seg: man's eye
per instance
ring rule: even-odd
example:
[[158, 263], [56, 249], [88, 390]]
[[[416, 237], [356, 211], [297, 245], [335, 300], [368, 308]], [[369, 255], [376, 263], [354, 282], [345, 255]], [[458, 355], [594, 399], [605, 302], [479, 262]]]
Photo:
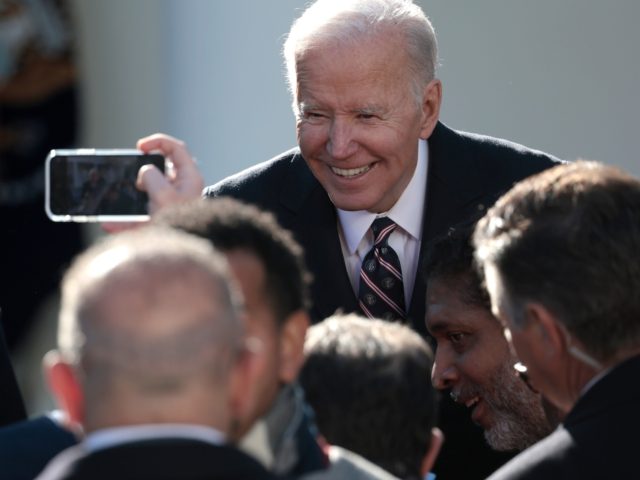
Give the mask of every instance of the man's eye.
[[447, 334], [447, 338], [451, 345], [454, 350], [459, 353], [463, 353], [472, 348], [473, 344], [473, 334], [469, 332], [452, 331]]
[[465, 340], [466, 340], [467, 336], [465, 333], [459, 332], [448, 333], [449, 342], [450, 341], [453, 345], [457, 346], [462, 345]]
[[315, 119], [322, 118], [325, 116], [320, 113], [316, 112], [305, 112], [304, 115], [305, 118], [310, 119]]
[[368, 120], [376, 118], [374, 114], [366, 113], [360, 113], [359, 115], [358, 113], [358, 118], [365, 120]]

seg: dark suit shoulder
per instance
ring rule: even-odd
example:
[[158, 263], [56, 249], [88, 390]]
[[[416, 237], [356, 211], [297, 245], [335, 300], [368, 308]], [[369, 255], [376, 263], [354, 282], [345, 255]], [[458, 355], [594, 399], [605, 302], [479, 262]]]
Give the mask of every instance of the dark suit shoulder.
[[637, 449], [637, 430], [640, 423], [640, 417], [637, 406], [640, 402], [640, 388], [637, 382], [629, 381], [640, 376], [640, 355], [615, 367], [587, 391], [577, 402], [560, 427], [548, 437], [521, 453], [492, 476], [489, 480], [534, 479], [571, 479], [634, 478], [638, 476], [636, 461]]
[[33, 478], [46, 466], [49, 461], [59, 453], [77, 442], [73, 434], [63, 428], [46, 416], [36, 418], [18, 422], [0, 429], [0, 478], [15, 480], [28, 480]]
[[267, 161], [260, 163], [227, 178], [205, 189], [203, 193], [205, 197], [212, 198], [227, 196], [253, 205], [275, 215], [280, 225], [288, 229], [295, 229], [295, 225], [308, 202], [314, 203], [319, 196], [321, 204], [331, 206], [326, 194], [307, 166], [298, 149], [295, 148]]
[[[511, 188], [513, 184], [529, 176], [562, 163], [558, 158], [540, 151], [532, 149], [510, 141], [483, 135], [452, 130], [439, 122], [429, 141], [429, 185], [433, 190], [429, 201], [441, 204], [437, 207], [442, 209], [442, 204], [453, 201], [458, 206], [472, 206], [471, 211], [478, 205], [488, 207], [502, 194]], [[459, 218], [449, 218], [447, 220], [457, 222]]]
[[43, 480], [79, 480], [83, 479], [102, 480], [117, 478], [123, 480], [131, 479], [142, 480], [146, 479], [161, 480], [271, 480], [276, 478], [254, 459], [236, 448], [228, 445], [214, 445], [196, 440], [164, 438], [152, 440], [130, 442], [88, 453], [84, 452], [81, 446], [75, 447], [64, 452], [52, 462], [38, 479]]
[[488, 480], [530, 480], [537, 479], [562, 480], [576, 478], [593, 478], [591, 477], [577, 477], [573, 475], [580, 466], [573, 458], [574, 443], [566, 430], [561, 426], [549, 436], [539, 442], [518, 455], [490, 476]]
[[[513, 182], [564, 162], [552, 155], [508, 140], [479, 134], [453, 130], [439, 123], [430, 140], [430, 147], [435, 153], [435, 158], [441, 158], [454, 165], [437, 165], [447, 173], [447, 167], [457, 168], [457, 176], [470, 176], [471, 180], [478, 183], [478, 175], [497, 181]], [[463, 166], [470, 170], [464, 171], [458, 169]]]
[[248, 168], [204, 189], [204, 197], [229, 196], [272, 210], [282, 203], [286, 206], [295, 210], [301, 199], [301, 195], [305, 195], [314, 188], [319, 185], [311, 173], [300, 153], [298, 148], [294, 148], [271, 159]]

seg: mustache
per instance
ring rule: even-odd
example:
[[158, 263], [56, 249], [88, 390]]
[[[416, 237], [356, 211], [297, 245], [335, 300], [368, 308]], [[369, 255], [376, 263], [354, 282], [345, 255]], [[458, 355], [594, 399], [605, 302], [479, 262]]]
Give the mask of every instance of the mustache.
[[450, 398], [457, 403], [463, 403], [472, 398], [477, 397], [485, 397], [485, 392], [483, 388], [473, 385], [466, 385], [456, 388], [452, 388], [449, 393]]

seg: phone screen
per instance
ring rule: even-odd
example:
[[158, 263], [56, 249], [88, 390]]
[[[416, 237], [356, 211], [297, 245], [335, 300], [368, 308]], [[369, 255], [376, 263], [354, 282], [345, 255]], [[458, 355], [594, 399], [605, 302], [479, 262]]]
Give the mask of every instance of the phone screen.
[[119, 219], [126, 216], [126, 220], [142, 220], [148, 216], [148, 196], [136, 188], [135, 183], [140, 167], [146, 164], [154, 164], [164, 173], [164, 157], [156, 154], [145, 155], [135, 151], [124, 153], [124, 151], [98, 151], [86, 154], [58, 150], [51, 153], [47, 160], [47, 212], [51, 218], [57, 221], [82, 221]]

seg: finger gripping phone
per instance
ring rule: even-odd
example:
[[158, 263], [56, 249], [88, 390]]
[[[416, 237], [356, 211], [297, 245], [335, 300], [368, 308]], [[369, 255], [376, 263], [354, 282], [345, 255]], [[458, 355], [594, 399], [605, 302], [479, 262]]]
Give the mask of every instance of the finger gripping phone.
[[61, 222], [145, 221], [149, 218], [147, 194], [136, 189], [136, 181], [139, 169], [144, 165], [153, 164], [164, 173], [165, 158], [158, 154], [145, 154], [137, 150], [115, 149], [56, 149], [50, 151], [45, 163], [45, 211], [51, 220]]

